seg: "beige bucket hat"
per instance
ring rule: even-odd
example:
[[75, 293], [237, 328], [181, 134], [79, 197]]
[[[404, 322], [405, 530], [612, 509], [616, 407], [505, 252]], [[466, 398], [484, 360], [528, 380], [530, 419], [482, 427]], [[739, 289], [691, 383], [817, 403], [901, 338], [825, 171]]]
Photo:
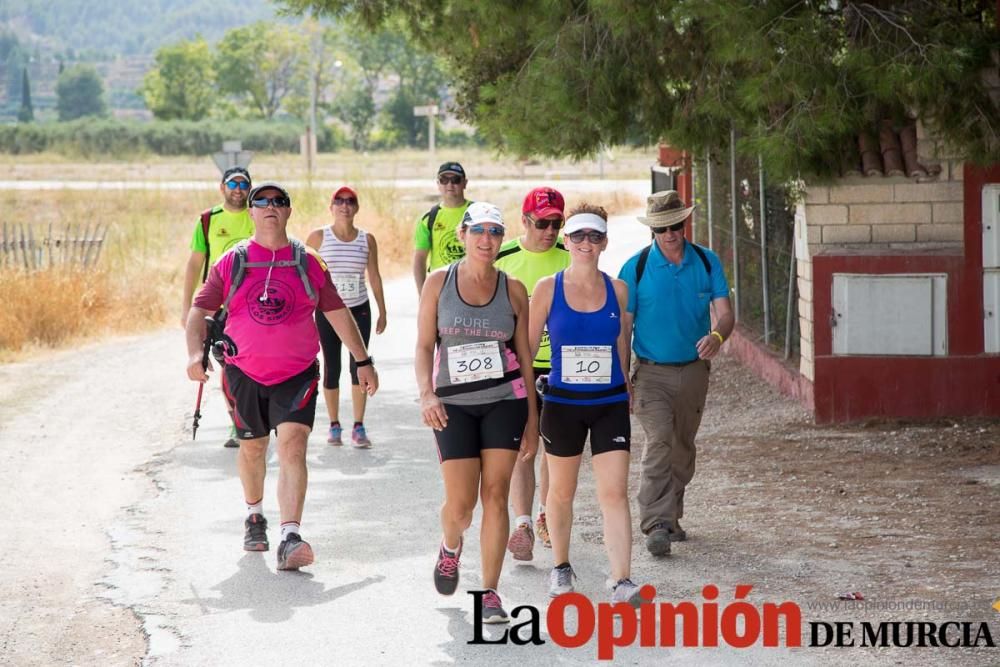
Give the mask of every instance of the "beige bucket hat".
[[651, 227], [660, 227], [673, 225], [686, 219], [695, 209], [694, 205], [686, 207], [677, 192], [673, 190], [667, 190], [654, 193], [648, 196], [646, 216], [640, 216], [636, 219], [641, 223]]

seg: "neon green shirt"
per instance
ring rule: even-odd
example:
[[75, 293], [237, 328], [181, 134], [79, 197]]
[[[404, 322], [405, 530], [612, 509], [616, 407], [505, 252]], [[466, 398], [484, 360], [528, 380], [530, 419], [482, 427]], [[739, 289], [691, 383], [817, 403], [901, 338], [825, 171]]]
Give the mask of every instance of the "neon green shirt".
[[460, 207], [446, 207], [441, 205], [435, 218], [432, 233], [427, 224], [430, 211], [419, 217], [415, 224], [414, 243], [415, 248], [419, 250], [430, 250], [428, 257], [428, 270], [431, 271], [454, 262], [464, 257], [465, 251], [463, 246], [457, 235], [457, 229], [467, 208], [473, 202], [465, 201]]
[[[523, 282], [530, 298], [536, 285], [540, 279], [554, 274], [568, 267], [570, 263], [570, 257], [561, 240], [557, 240], [556, 244], [545, 252], [533, 252], [524, 248], [519, 239], [513, 239], [502, 244], [494, 265], [499, 269]], [[542, 338], [538, 353], [534, 361], [534, 367], [548, 370], [551, 366], [551, 347], [547, 330], [543, 330]]]
[[240, 241], [253, 236], [255, 229], [247, 208], [238, 213], [231, 213], [222, 206], [218, 205], [212, 209], [209, 226], [207, 247], [200, 217], [197, 221], [190, 247], [192, 251], [207, 253], [208, 266], [212, 266], [224, 252]]

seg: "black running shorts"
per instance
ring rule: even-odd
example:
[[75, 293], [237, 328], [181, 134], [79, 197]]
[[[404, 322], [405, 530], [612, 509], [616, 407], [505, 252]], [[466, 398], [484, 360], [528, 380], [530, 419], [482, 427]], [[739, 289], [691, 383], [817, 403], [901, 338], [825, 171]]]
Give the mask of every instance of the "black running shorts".
[[227, 398], [233, 408], [233, 419], [238, 439], [245, 440], [265, 437], [281, 423], [290, 422], [303, 424], [312, 428], [315, 414], [319, 376], [318, 363], [313, 363], [304, 372], [276, 385], [261, 385], [243, 373], [239, 368], [232, 364], [224, 367], [223, 388]]
[[631, 428], [627, 401], [596, 405], [579, 405], [545, 401], [542, 412], [540, 427], [546, 454], [563, 457], [579, 456], [583, 453], [589, 431], [591, 446], [591, 454], [595, 456], [608, 451], [630, 450]]
[[528, 414], [527, 398], [500, 400], [493, 403], [470, 405], [443, 404], [449, 421], [443, 431], [434, 431], [437, 443], [440, 462], [454, 459], [479, 458], [481, 449], [500, 449], [519, 450]]

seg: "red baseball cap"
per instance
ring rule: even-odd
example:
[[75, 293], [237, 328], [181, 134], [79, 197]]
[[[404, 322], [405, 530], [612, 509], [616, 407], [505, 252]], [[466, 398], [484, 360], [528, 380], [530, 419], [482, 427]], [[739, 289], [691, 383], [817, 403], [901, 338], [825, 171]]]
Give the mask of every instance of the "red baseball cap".
[[331, 197], [331, 202], [341, 194], [346, 193], [358, 200], [360, 200], [355, 190], [350, 187], [346, 186], [342, 186], [334, 191]]
[[524, 199], [522, 209], [522, 214], [531, 214], [538, 219], [545, 218], [557, 213], [560, 218], [564, 217], [565, 202], [563, 196], [556, 190], [550, 187], [543, 186], [531, 190]]

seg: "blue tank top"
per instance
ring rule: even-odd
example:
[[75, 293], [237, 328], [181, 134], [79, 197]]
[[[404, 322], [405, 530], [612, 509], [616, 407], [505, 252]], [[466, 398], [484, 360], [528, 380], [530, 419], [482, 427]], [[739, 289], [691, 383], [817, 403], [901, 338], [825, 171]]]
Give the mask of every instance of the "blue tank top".
[[[571, 308], [565, 298], [563, 280], [564, 272], [558, 272], [556, 276], [552, 303], [547, 321], [552, 350], [551, 369], [548, 379], [550, 391], [543, 396], [545, 401], [581, 405], [596, 405], [627, 401], [628, 395], [617, 349], [617, 342], [621, 325], [621, 314], [611, 279], [602, 272], [606, 290], [606, 299], [602, 308], [594, 312], [580, 312]], [[587, 394], [602, 394], [591, 399]]]

